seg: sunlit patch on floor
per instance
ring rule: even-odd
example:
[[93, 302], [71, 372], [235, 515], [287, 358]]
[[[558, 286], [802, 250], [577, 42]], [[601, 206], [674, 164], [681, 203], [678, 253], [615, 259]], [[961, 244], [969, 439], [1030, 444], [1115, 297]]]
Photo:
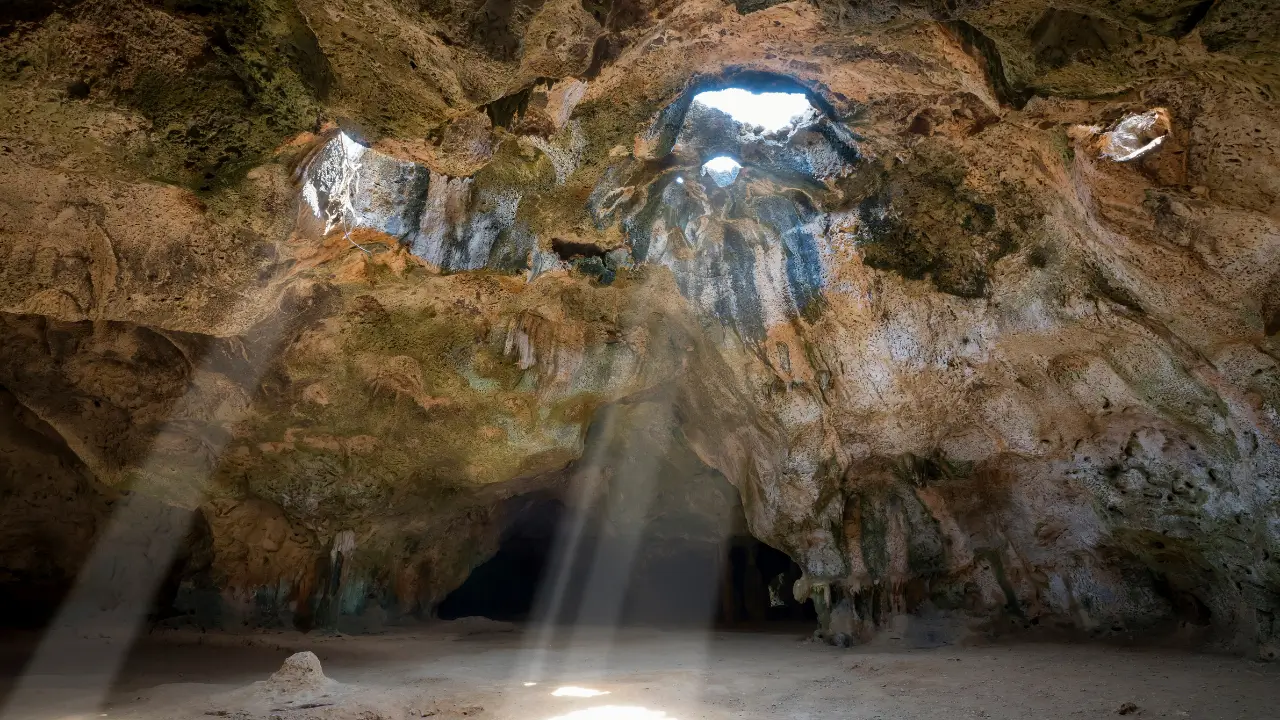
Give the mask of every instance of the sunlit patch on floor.
[[594, 697], [609, 694], [609, 691], [603, 691], [594, 689], [575, 686], [564, 686], [557, 689], [550, 694], [557, 697]]
[[803, 93], [789, 93], [773, 92], [753, 93], [740, 88], [728, 88], [721, 90], [701, 92], [694, 97], [694, 101], [726, 113], [739, 122], [762, 127], [767, 133], [785, 127], [797, 117], [811, 110], [812, 106]]
[[600, 706], [571, 712], [566, 714], [547, 719], [549, 720], [676, 720], [662, 711], [652, 710], [638, 706]]

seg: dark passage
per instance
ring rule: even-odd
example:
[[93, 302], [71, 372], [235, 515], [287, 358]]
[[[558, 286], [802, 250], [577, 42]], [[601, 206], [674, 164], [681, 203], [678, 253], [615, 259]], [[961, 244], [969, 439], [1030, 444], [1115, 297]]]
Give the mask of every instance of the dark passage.
[[706, 627], [715, 622], [716, 579], [723, 564], [718, 544], [665, 538], [646, 533], [639, 536], [601, 532], [599, 518], [589, 518], [568, 567], [558, 604], [552, 609], [548, 589], [561, 569], [559, 524], [577, 521], [561, 504], [550, 499], [529, 502], [512, 517], [496, 554], [473, 571], [463, 585], [446, 597], [437, 610], [438, 618], [449, 620], [476, 615], [507, 622], [539, 621], [551, 618], [556, 624], [693, 626]]
[[[719, 543], [667, 537], [646, 531], [630, 540], [603, 531], [597, 522], [587, 522], [553, 620], [558, 624], [608, 624], [699, 627], [742, 627], [778, 622], [811, 623], [817, 619], [811, 602], [796, 603], [791, 589], [801, 570], [786, 554], [749, 537], [735, 537]], [[497, 554], [473, 570], [463, 585], [445, 598], [436, 612], [445, 621], [474, 615], [511, 623], [544, 619], [550, 614], [546, 586], [552, 583], [561, 524], [575, 521], [571, 512], [551, 496], [513, 498], [507, 508], [506, 527]]]
[[817, 616], [812, 601], [797, 602], [794, 598], [792, 587], [801, 576], [801, 569], [786, 554], [753, 538], [741, 538], [731, 546], [722, 578], [718, 618], [721, 624], [730, 626], [757, 625], [769, 622], [816, 622]]
[[566, 515], [564, 506], [554, 498], [537, 495], [513, 498], [506, 507], [506, 528], [497, 553], [473, 571], [463, 585], [446, 597], [437, 609], [438, 618], [448, 620], [471, 616], [482, 616], [495, 620], [516, 622], [530, 619], [538, 593], [550, 562], [558, 528]]
[[495, 556], [474, 570], [463, 585], [448, 596], [438, 608], [438, 617], [448, 620], [471, 616], [480, 616], [503, 621], [522, 621], [528, 619], [545, 569], [548, 549], [525, 542], [522, 538], [514, 538], [502, 545]]

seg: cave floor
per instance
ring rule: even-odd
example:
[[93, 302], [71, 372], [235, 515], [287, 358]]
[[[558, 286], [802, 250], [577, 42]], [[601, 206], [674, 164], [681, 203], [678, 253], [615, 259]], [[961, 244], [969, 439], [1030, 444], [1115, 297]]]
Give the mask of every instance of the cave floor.
[[[1027, 643], [924, 649], [899, 648], [892, 639], [844, 651], [804, 640], [801, 631], [783, 632], [563, 629], [550, 642], [540, 643], [537, 630], [469, 619], [376, 635], [327, 637], [291, 633], [221, 634], [168, 633], [148, 637], [133, 650], [101, 716], [144, 720], [225, 717], [251, 720], [364, 720], [430, 717], [440, 720], [672, 720], [736, 718], [838, 718], [895, 720], [901, 718], [1099, 718], [1117, 715], [1128, 703], [1137, 708], [1123, 714], [1144, 718], [1280, 718], [1280, 667], [1224, 656], [1097, 645]], [[267, 678], [290, 653], [309, 649], [319, 655], [325, 674], [337, 682], [319, 701], [255, 710], [236, 706], [247, 685]], [[80, 682], [74, 674], [38, 678], [52, 718], [73, 699]], [[25, 647], [11, 642], [0, 648], [1, 691], [12, 687]], [[552, 692], [563, 685], [608, 692], [595, 697], [555, 697]]]

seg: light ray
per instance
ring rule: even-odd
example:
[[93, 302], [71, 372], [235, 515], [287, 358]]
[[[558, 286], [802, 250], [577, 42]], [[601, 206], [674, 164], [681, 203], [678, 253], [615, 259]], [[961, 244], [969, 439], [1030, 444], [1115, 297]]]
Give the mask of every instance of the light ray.
[[[113, 514], [86, 560], [73, 587], [43, 637], [18, 684], [8, 698], [0, 718], [6, 720], [97, 716], [133, 643], [142, 630], [151, 602], [187, 535], [193, 513], [156, 513], [156, 505], [136, 498], [161, 496], [165, 461], [153, 448], [128, 496], [115, 503]], [[280, 323], [267, 323], [277, 326], [275, 334], [258, 347], [244, 376], [235, 379], [248, 388], [257, 382], [278, 344]], [[229, 433], [216, 433], [205, 441], [211, 445], [210, 457], [214, 458], [203, 477], [191, 479], [201, 489], [217, 467], [217, 459], [225, 448]], [[74, 676], [74, 691], [60, 694], [55, 705], [43, 678]]]
[[[157, 505], [144, 499], [164, 496], [168, 461], [155, 444], [140, 465], [127, 495], [113, 504], [113, 511], [84, 563], [72, 587], [0, 711], [0, 720], [31, 720], [98, 716], [136, 638], [141, 634], [154, 597], [174, 561], [194, 518], [194, 513], [157, 512]], [[247, 331], [240, 352], [246, 360], [232, 377], [225, 367], [217, 367], [212, 352], [193, 364], [193, 376], [215, 371], [244, 388], [254, 388], [276, 355], [293, 319], [279, 307]], [[213, 432], [202, 438], [210, 463], [187, 481], [203, 494], [231, 437], [231, 432]], [[74, 678], [74, 692], [52, 693], [44, 683], [49, 677]], [[251, 410], [249, 403], [222, 420], [227, 428], [236, 426]], [[157, 438], [187, 430], [181, 422], [172, 420], [156, 434]], [[203, 392], [194, 382], [175, 407], [196, 404], [193, 395]], [[349, 208], [349, 197], [331, 197], [330, 202]], [[303, 198], [309, 206], [313, 199]]]

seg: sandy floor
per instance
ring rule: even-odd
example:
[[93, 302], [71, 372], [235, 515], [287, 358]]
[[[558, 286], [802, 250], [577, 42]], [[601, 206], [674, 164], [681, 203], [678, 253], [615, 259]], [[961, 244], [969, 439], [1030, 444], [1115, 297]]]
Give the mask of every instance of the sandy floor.
[[[461, 622], [376, 636], [327, 638], [293, 633], [242, 635], [170, 635], [148, 638], [131, 655], [105, 707], [86, 717], [165, 719], [227, 717], [243, 720], [364, 720], [430, 717], [440, 720], [686, 720], [734, 718], [836, 718], [893, 720], [911, 718], [1096, 718], [1117, 716], [1126, 703], [1137, 707], [1124, 714], [1141, 718], [1280, 718], [1280, 667], [1218, 656], [1097, 646], [1032, 644], [916, 650], [882, 647], [841, 650], [801, 640], [801, 633], [765, 633], [562, 630], [553, 639], [490, 622]], [[289, 654], [305, 648], [316, 652], [333, 684], [313, 698], [273, 699], [255, 709], [244, 704], [248, 685], [266, 679]], [[68, 674], [36, 678], [46, 717], [71, 717], [81, 680], [69, 669]], [[0, 650], [0, 670], [10, 688], [20, 668], [23, 646], [11, 644]], [[592, 697], [557, 697], [551, 693], [564, 685], [609, 693]], [[11, 707], [0, 719], [18, 718]]]

